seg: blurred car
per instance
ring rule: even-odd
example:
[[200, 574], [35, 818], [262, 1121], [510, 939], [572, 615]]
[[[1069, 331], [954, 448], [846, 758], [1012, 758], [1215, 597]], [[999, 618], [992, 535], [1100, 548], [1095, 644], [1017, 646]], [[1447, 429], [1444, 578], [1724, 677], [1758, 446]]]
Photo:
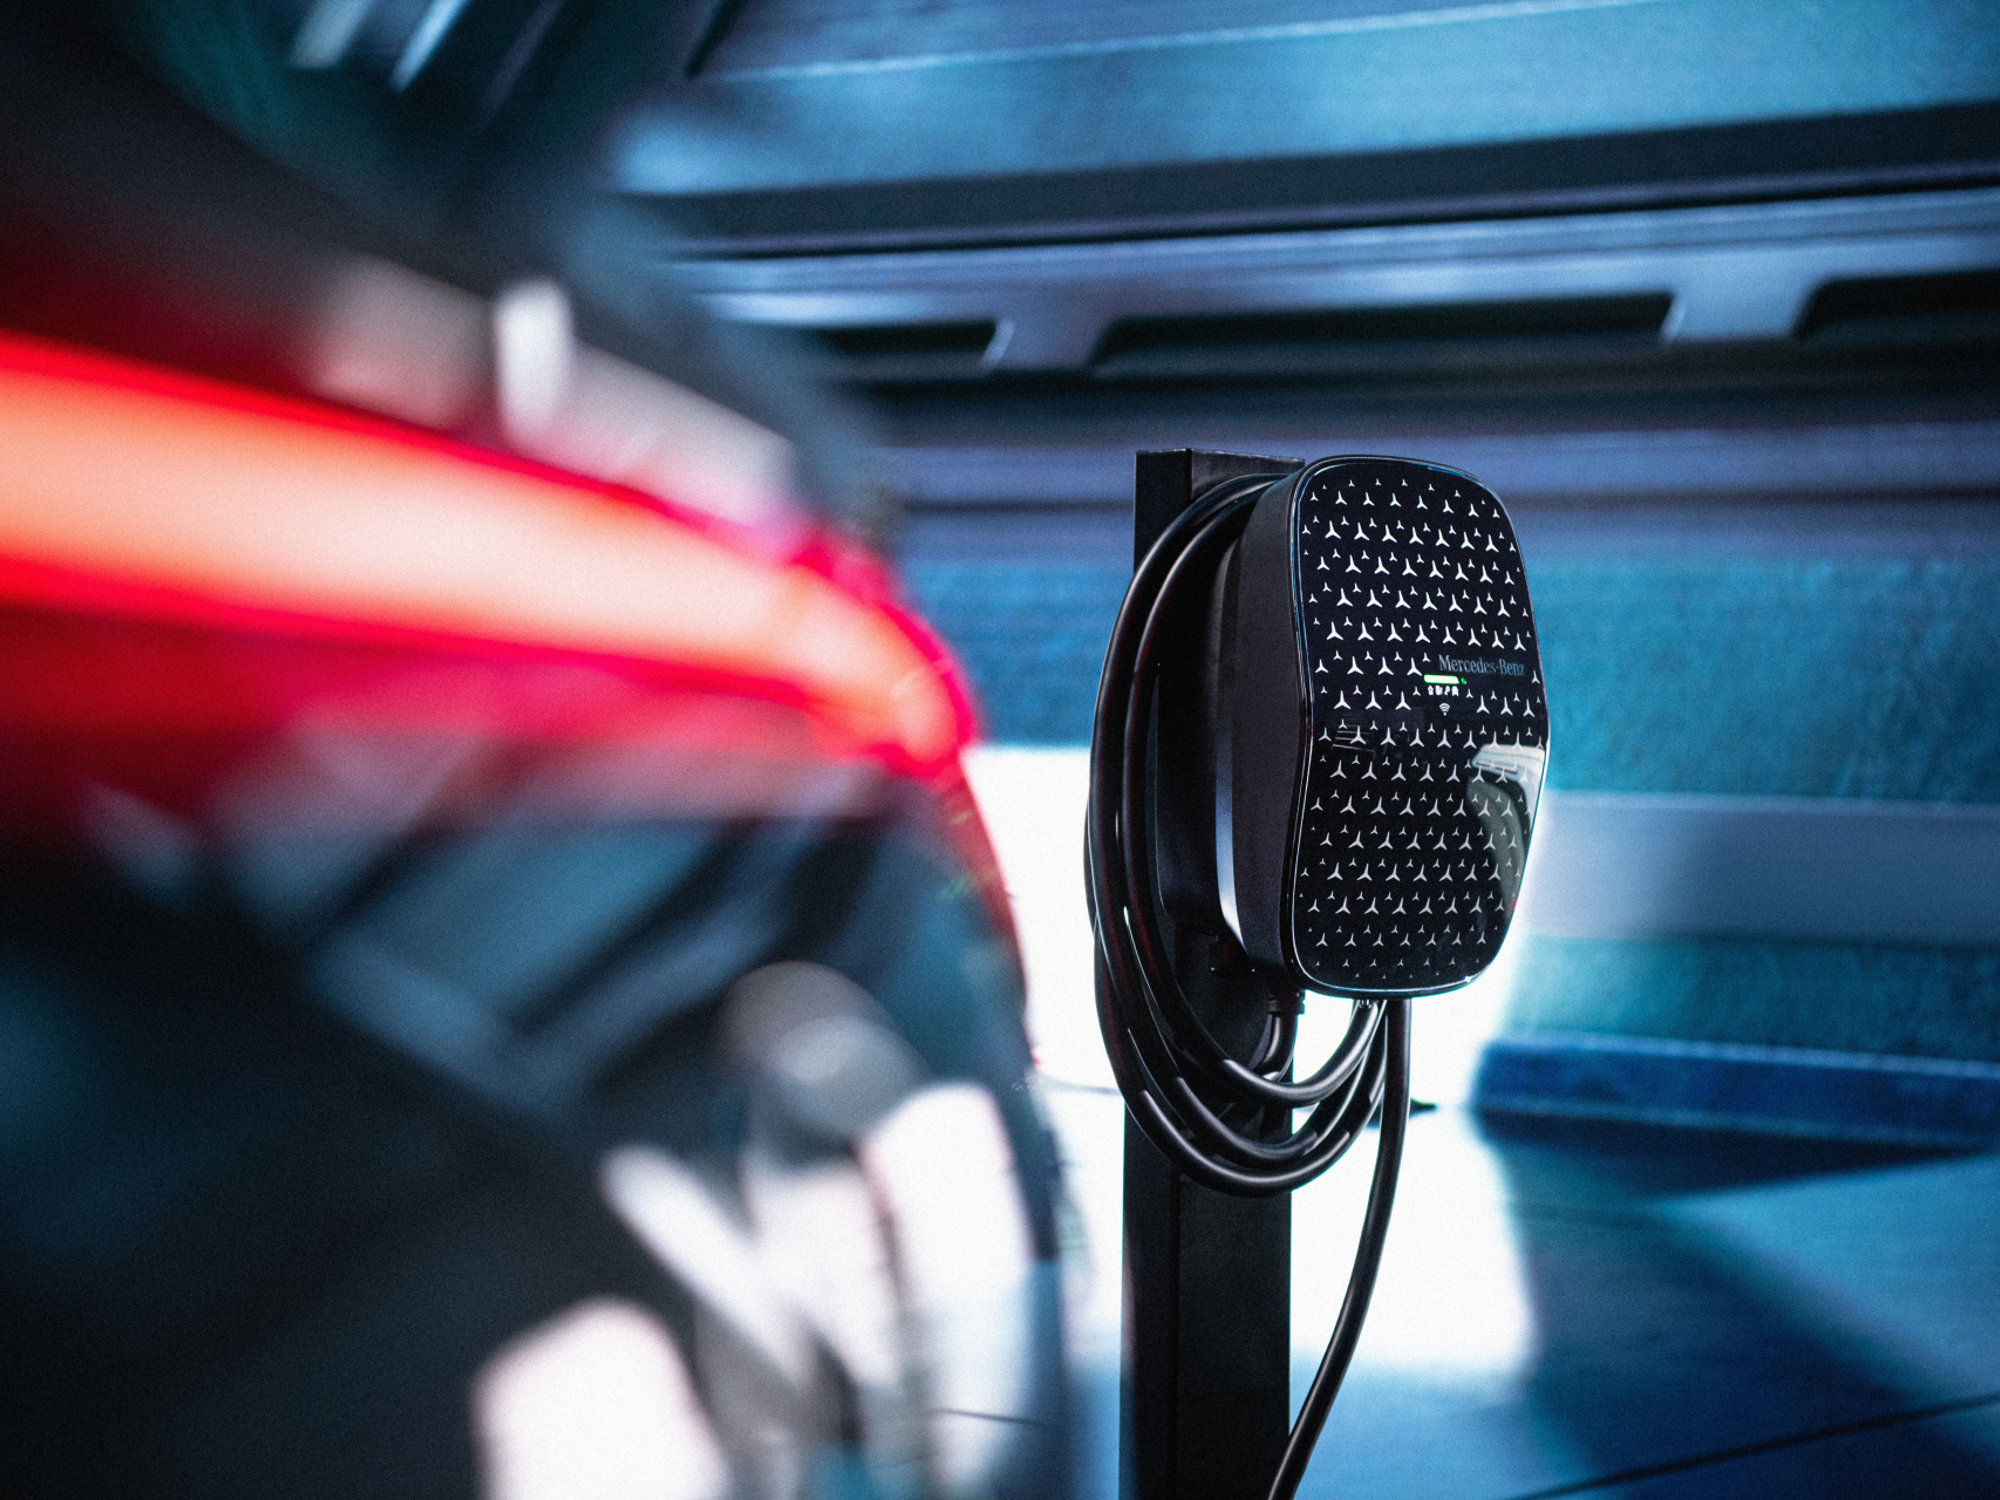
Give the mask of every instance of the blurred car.
[[[1053, 1496], [1068, 1486], [1052, 1152], [1029, 1090], [1020, 969], [998, 874], [959, 764], [975, 724], [962, 679], [867, 544], [884, 515], [840, 422], [680, 303], [621, 303], [616, 219], [517, 173], [466, 212], [424, 214], [453, 195], [368, 131], [382, 88], [341, 114], [260, 52], [341, 19], [327, 5], [7, 13], [0, 307], [0, 1322], [12, 1372], [0, 1469], [12, 1495]], [[316, 180], [283, 162], [317, 108], [324, 159]]]

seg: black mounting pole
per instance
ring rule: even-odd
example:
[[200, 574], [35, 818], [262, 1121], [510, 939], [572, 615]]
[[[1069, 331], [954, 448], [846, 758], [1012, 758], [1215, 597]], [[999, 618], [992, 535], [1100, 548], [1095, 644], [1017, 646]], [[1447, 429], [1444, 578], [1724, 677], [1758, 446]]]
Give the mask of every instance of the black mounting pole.
[[[1126, 1500], [1261, 1500], [1284, 1455], [1290, 1421], [1290, 1195], [1256, 1199], [1224, 1195], [1191, 1182], [1170, 1166], [1127, 1115], [1124, 1158], [1125, 1360], [1121, 1398], [1121, 1486]], [[1135, 497], [1135, 566], [1175, 516], [1217, 484], [1255, 473], [1282, 474], [1300, 461], [1188, 450], [1139, 453]], [[1231, 1007], [1229, 976], [1207, 973], [1199, 944], [1176, 944], [1192, 961], [1183, 966], [1182, 983], [1226, 1046], [1232, 1018], [1253, 1037], [1263, 1023], [1263, 1005]]]

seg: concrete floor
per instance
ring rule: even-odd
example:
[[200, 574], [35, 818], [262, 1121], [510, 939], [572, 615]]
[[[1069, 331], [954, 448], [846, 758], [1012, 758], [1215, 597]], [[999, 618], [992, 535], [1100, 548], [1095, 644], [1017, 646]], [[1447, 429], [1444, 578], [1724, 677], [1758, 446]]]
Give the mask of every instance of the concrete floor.
[[[1385, 1268], [1354, 1366], [1302, 1490], [1308, 1497], [1472, 1497], [2000, 1496], [2000, 1156], [1950, 1156], [1800, 1139], [1478, 1117], [1467, 1104], [1472, 1067], [1505, 999], [1505, 966], [1470, 993], [1429, 1002], [1418, 1014], [1416, 1093], [1442, 1106], [1413, 1120]], [[1031, 1013], [1046, 1105], [1067, 1162], [1072, 1214], [1072, 1344], [1090, 1407], [1086, 1494], [1116, 1495], [1121, 1113], [1094, 1032], [1078, 853], [1083, 763], [1080, 751], [998, 751], [978, 755], [972, 772], [1014, 894], [1030, 973]], [[1370, 1168], [1368, 1144], [1294, 1199], [1294, 1394], [1302, 1397], [1338, 1304]]]

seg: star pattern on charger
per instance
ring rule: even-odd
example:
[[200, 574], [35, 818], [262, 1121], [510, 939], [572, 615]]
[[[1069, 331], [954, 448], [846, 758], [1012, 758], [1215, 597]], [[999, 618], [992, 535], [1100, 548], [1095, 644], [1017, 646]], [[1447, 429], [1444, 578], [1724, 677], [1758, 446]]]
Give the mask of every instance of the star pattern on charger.
[[[1496, 497], [1465, 476], [1408, 461], [1352, 460], [1337, 463], [1307, 479], [1296, 517], [1296, 595], [1303, 632], [1311, 740], [1293, 859], [1290, 906], [1294, 952], [1314, 984], [1340, 993], [1446, 987], [1490, 963], [1507, 929], [1523, 869], [1548, 736], [1547, 703], [1526, 580], [1515, 533]], [[1521, 765], [1533, 766], [1534, 789], [1523, 794]]]

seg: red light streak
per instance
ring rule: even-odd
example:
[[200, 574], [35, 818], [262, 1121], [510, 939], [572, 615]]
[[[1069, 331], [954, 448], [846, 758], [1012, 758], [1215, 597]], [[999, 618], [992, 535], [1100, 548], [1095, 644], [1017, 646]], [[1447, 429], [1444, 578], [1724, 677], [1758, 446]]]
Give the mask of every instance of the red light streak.
[[887, 601], [884, 576], [827, 538], [782, 560], [639, 496], [364, 418], [3, 333], [0, 340], [0, 600], [321, 638], [574, 652], [796, 704], [895, 771], [928, 776], [951, 764], [971, 733], [968, 699], [937, 641]]

